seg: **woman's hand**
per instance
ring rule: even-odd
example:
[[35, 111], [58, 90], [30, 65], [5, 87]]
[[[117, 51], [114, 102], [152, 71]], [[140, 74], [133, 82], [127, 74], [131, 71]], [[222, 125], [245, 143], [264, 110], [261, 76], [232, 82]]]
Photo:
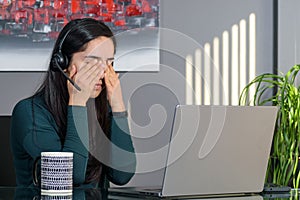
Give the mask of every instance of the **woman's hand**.
[[81, 88], [81, 91], [78, 91], [68, 80], [68, 90], [70, 98], [69, 99], [69, 105], [73, 105], [86, 106], [86, 102], [90, 97], [94, 89], [94, 87], [100, 76], [104, 73], [104, 69], [102, 68], [97, 60], [98, 59], [94, 59], [87, 63], [83, 61], [83, 66], [82, 66], [78, 68], [74, 65], [72, 65], [70, 70], [69, 71], [69, 75], [72, 80]]
[[107, 98], [112, 109], [112, 112], [121, 112], [125, 111], [125, 108], [123, 100], [120, 82], [119, 78], [119, 74], [115, 72], [112, 66], [113, 65], [109, 65], [104, 74], [105, 75], [104, 78], [105, 83], [107, 92]]

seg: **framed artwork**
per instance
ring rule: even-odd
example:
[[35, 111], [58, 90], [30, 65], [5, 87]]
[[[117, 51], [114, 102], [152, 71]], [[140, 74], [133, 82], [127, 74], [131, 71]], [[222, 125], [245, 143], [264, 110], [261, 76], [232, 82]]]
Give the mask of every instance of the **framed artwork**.
[[159, 71], [159, 0], [0, 0], [0, 71], [47, 71], [52, 49], [55, 41], [60, 31], [70, 20], [80, 18], [88, 17], [103, 21], [113, 30], [117, 43], [117, 49], [115, 57], [115, 67], [117, 71]]

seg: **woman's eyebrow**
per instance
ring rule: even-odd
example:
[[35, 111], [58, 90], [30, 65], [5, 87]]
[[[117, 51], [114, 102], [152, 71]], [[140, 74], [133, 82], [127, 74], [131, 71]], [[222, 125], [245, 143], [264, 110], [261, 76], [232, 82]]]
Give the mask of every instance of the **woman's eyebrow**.
[[[90, 56], [85, 56], [85, 58], [99, 59], [102, 59], [102, 57], [95, 56], [93, 55], [88, 55]], [[107, 60], [114, 60], [114, 59], [112, 56], [111, 58], [107, 58]]]
[[85, 58], [89, 58], [97, 59], [101, 58], [96, 56], [90, 55], [89, 56], [85, 56]]

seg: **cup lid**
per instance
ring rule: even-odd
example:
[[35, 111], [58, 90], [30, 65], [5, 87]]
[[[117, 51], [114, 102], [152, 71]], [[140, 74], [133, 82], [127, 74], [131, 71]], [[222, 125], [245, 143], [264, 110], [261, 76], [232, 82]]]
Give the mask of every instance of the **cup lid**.
[[73, 152], [41, 152], [41, 156], [55, 156], [60, 157], [61, 156], [68, 157], [72, 157], [73, 156]]

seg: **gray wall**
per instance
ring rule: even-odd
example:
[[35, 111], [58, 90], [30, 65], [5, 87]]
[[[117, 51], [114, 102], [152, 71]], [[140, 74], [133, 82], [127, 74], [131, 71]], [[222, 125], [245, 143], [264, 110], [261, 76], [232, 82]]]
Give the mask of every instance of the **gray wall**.
[[300, 63], [300, 25], [299, 27], [300, 18], [299, 13], [300, 1], [296, 0], [279, 0], [279, 8], [278, 10], [279, 14], [278, 19], [279, 17], [279, 27], [278, 32], [279, 36], [278, 41], [278, 66], [279, 71], [285, 73], [293, 66]]
[[[242, 19], [248, 19], [250, 13], [255, 13], [257, 23], [256, 27], [257, 31], [256, 67], [258, 75], [263, 72], [272, 71], [272, 44], [273, 40], [272, 35], [272, 12], [273, 0], [267, 0], [190, 0], [186, 1], [178, 0], [161, 0], [160, 26], [165, 29], [161, 33], [160, 72], [146, 72], [142, 73], [136, 72], [121, 74], [121, 79], [125, 102], [131, 109], [131, 126], [134, 137], [134, 143], [138, 156], [138, 173], [132, 180], [129, 185], [161, 185], [163, 172], [160, 167], [164, 164], [166, 157], [166, 152], [164, 148], [168, 144], [175, 105], [180, 104], [185, 104], [185, 56], [189, 54], [193, 55], [197, 44], [202, 46], [206, 43], [212, 43], [213, 37], [221, 37], [223, 31], [227, 30], [230, 32], [232, 25], [236, 24]], [[1, 93], [0, 100], [0, 113], [3, 115], [9, 115], [14, 104], [20, 99], [31, 94], [40, 80], [43, 74], [39, 73], [0, 73], [0, 89]], [[147, 159], [147, 156], [156, 151], [160, 154], [152, 159]]]

